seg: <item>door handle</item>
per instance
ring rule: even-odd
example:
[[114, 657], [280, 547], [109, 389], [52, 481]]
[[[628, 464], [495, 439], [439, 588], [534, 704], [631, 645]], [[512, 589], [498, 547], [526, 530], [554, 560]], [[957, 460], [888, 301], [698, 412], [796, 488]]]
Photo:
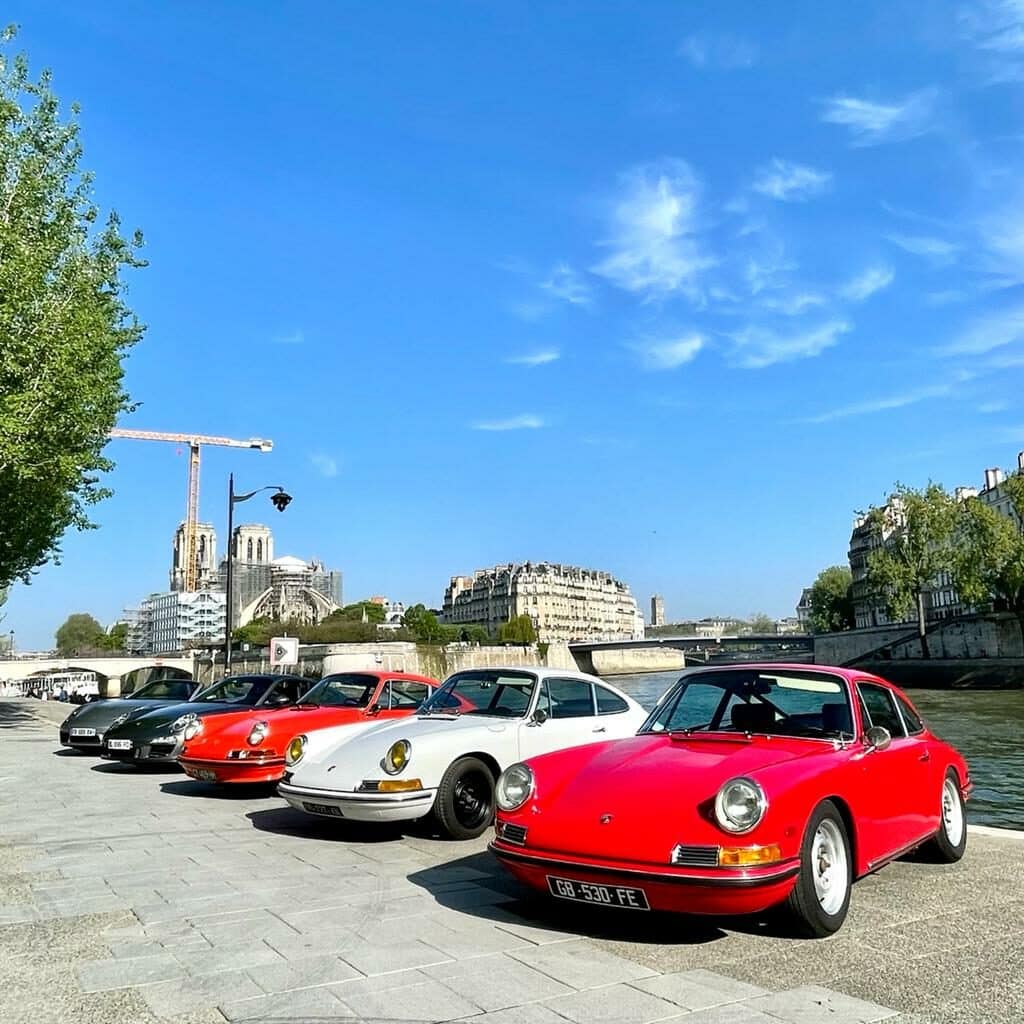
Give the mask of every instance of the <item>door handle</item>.
[[595, 727], [592, 731], [595, 733], [602, 733], [606, 731], [606, 727], [602, 726], [598, 726], [600, 727]]
[[930, 752], [926, 751], [919, 756], [919, 761], [926, 762], [930, 761]]

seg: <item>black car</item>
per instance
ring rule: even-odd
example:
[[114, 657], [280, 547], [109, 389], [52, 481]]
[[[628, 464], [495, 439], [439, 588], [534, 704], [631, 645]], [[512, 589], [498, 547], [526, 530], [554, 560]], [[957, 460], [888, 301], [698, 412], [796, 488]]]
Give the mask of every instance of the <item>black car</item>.
[[209, 686], [187, 702], [163, 707], [136, 715], [107, 730], [101, 755], [108, 759], [131, 763], [161, 763], [174, 762], [180, 753], [185, 741], [200, 732], [202, 719], [207, 716], [235, 713], [257, 707], [276, 708], [295, 704], [316, 681], [297, 676], [275, 674], [245, 674], [225, 678]]
[[190, 700], [201, 688], [201, 684], [191, 679], [164, 678], [151, 681], [130, 695], [101, 700], [77, 706], [60, 726], [59, 736], [61, 744], [79, 750], [100, 752], [105, 735], [112, 725], [123, 723], [134, 714], [144, 713], [162, 706]]

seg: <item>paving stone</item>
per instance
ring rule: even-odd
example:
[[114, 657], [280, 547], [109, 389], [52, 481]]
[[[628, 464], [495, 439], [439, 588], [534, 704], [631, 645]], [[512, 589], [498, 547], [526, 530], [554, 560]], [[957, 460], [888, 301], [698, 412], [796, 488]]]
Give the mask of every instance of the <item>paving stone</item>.
[[815, 985], [808, 985], [786, 991], [747, 1000], [747, 1005], [783, 1019], [792, 1024], [820, 1024], [823, 1020], [832, 1024], [869, 1024], [895, 1016], [897, 1011], [852, 997]]
[[455, 929], [430, 918], [430, 925], [425, 924], [423, 933], [416, 936], [422, 938], [454, 959], [462, 959], [533, 946], [530, 941], [514, 933], [471, 920], [459, 922]]
[[192, 976], [176, 981], [144, 986], [140, 991], [148, 1006], [157, 1016], [169, 1017], [204, 1008], [212, 1008], [224, 1003], [261, 995], [263, 990], [243, 971], [237, 970], [198, 976]]
[[679, 1006], [624, 984], [616, 984], [545, 1000], [544, 1004], [569, 1020], [581, 1024], [644, 1024], [678, 1015]]
[[228, 1021], [315, 1021], [341, 1019], [354, 1020], [355, 1014], [329, 989], [321, 987], [279, 993], [234, 1002], [222, 1003], [219, 1007], [220, 1011]]
[[[733, 1003], [699, 1011], [668, 1019], [664, 1024], [786, 1024], [778, 1017], [767, 1014], [742, 1003]], [[823, 1018], [815, 1024], [828, 1024]]]
[[333, 954], [353, 948], [360, 943], [360, 939], [354, 931], [344, 928], [324, 928], [315, 932], [287, 935], [272, 935], [264, 941], [289, 961], [307, 958], [314, 955], [325, 954]]
[[367, 1020], [391, 1021], [442, 1022], [470, 1015], [482, 1009], [479, 1005], [461, 996], [447, 987], [417, 971], [411, 971], [397, 974], [348, 982], [331, 988], [337, 996], [357, 1017]]
[[78, 966], [78, 975], [84, 992], [93, 992], [161, 982], [180, 977], [186, 972], [172, 954], [164, 954], [128, 959], [117, 959], [86, 962]]
[[438, 949], [419, 940], [399, 940], [389, 944], [377, 944], [361, 942], [341, 951], [339, 955], [361, 974], [369, 976], [379, 975], [442, 963], [452, 959]]
[[466, 1018], [460, 1018], [457, 1024], [565, 1024], [566, 1019], [541, 1003], [532, 1003], [501, 1010], [493, 1011]]
[[633, 987], [674, 1003], [686, 1009], [695, 1010], [765, 995], [768, 990], [702, 969], [673, 973], [630, 982]]
[[574, 993], [569, 987], [522, 963], [504, 955], [494, 955], [422, 968], [421, 973], [438, 981], [485, 1010], [495, 1010]]
[[267, 993], [282, 992], [336, 983], [361, 977], [360, 973], [347, 963], [336, 956], [315, 956], [279, 963], [267, 964], [247, 972]]
[[229, 945], [222, 945], [201, 950], [183, 949], [175, 950], [174, 956], [190, 974], [207, 974], [225, 970], [252, 968], [258, 968], [264, 965], [284, 964], [285, 960], [280, 954], [261, 941], [247, 941]]
[[555, 945], [510, 951], [508, 955], [575, 989], [583, 989], [653, 976], [656, 972], [626, 959], [597, 949], [585, 942], [579, 940]]

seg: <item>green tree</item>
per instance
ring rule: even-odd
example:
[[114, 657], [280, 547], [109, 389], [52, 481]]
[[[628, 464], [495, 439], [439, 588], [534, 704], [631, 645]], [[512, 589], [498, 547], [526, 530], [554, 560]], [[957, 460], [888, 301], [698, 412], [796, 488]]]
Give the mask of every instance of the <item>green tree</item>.
[[954, 580], [959, 595], [969, 604], [980, 607], [995, 603], [1016, 614], [1024, 638], [1024, 476], [1016, 474], [1002, 483], [1003, 492], [1009, 497], [1015, 518], [1003, 514], [977, 498], [970, 498], [963, 505], [960, 518], [954, 568]]
[[111, 627], [109, 631], [97, 638], [96, 646], [105, 651], [116, 652], [121, 652], [125, 650], [127, 637], [127, 623], [123, 622], [117, 622]]
[[529, 615], [523, 614], [513, 618], [507, 622], [502, 624], [499, 630], [499, 640], [521, 644], [531, 644], [537, 642], [537, 635], [533, 621]]
[[812, 633], [823, 633], [843, 631], [854, 628], [855, 620], [851, 589], [852, 585], [852, 575], [848, 566], [837, 565], [827, 568], [819, 573], [811, 587], [809, 596], [810, 606], [809, 620]]
[[248, 623], [233, 630], [232, 637], [234, 642], [241, 643], [248, 643], [255, 646], [262, 646], [268, 643], [270, 638], [280, 632], [285, 628], [282, 624], [269, 618], [260, 618], [252, 620]]
[[445, 639], [445, 628], [438, 620], [436, 615], [425, 607], [421, 602], [408, 608], [403, 616], [402, 624], [412, 633], [419, 643], [438, 643]]
[[130, 242], [121, 236], [117, 215], [111, 214], [102, 227], [92, 195], [92, 176], [80, 169], [81, 150], [76, 108], [63, 120], [46, 70], [33, 81], [25, 56], [9, 54], [14, 28], [6, 29], [0, 41], [0, 401], [0, 585], [28, 578], [34, 569], [59, 556], [59, 542], [66, 530], [92, 528], [86, 510], [110, 493], [98, 483], [100, 474], [112, 466], [101, 454], [119, 414], [132, 408], [122, 385], [122, 358], [144, 331], [123, 300], [122, 269], [144, 265], [135, 255], [142, 242], [138, 232]]
[[867, 518], [878, 546], [868, 555], [867, 580], [870, 589], [884, 599], [890, 616], [902, 620], [913, 608], [916, 612], [918, 631], [923, 657], [930, 657], [926, 631], [924, 595], [940, 573], [954, 570], [954, 537], [960, 509], [955, 499], [938, 484], [930, 483], [921, 491], [897, 483], [892, 498], [885, 506], [871, 508]]
[[752, 614], [743, 631], [758, 635], [773, 634], [777, 632], [777, 626], [776, 621], [765, 613], [761, 612]]
[[86, 613], [74, 613], [58, 628], [55, 635], [57, 651], [61, 656], [70, 656], [95, 650], [99, 647], [101, 638], [105, 635], [103, 627], [94, 617]]
[[331, 613], [328, 619], [339, 619], [349, 621], [363, 621], [374, 624], [384, 623], [386, 615], [385, 610], [382, 605], [369, 601], [362, 601], [347, 605]]

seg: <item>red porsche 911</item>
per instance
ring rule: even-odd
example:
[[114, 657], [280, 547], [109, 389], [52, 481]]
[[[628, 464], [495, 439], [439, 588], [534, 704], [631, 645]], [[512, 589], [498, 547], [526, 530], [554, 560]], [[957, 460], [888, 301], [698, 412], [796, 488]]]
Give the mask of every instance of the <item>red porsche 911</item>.
[[188, 724], [185, 730], [185, 745], [178, 759], [188, 776], [199, 780], [222, 783], [265, 783], [280, 780], [285, 770], [286, 755], [290, 746], [304, 746], [310, 734], [326, 731], [340, 735], [415, 712], [439, 684], [432, 678], [408, 673], [368, 670], [330, 674], [314, 686], [295, 705], [277, 709], [249, 708]]
[[756, 913], [780, 904], [787, 909], [802, 933], [820, 938], [836, 931], [846, 918], [853, 880], [926, 843], [935, 858], [950, 863], [963, 857], [967, 838], [965, 803], [972, 785], [964, 757], [929, 731], [907, 697], [884, 679], [853, 670], [818, 666], [766, 664], [688, 670], [660, 700], [636, 737], [552, 753], [510, 766], [498, 781], [496, 835], [489, 848], [518, 879], [560, 900], [623, 908], [720, 915]]

